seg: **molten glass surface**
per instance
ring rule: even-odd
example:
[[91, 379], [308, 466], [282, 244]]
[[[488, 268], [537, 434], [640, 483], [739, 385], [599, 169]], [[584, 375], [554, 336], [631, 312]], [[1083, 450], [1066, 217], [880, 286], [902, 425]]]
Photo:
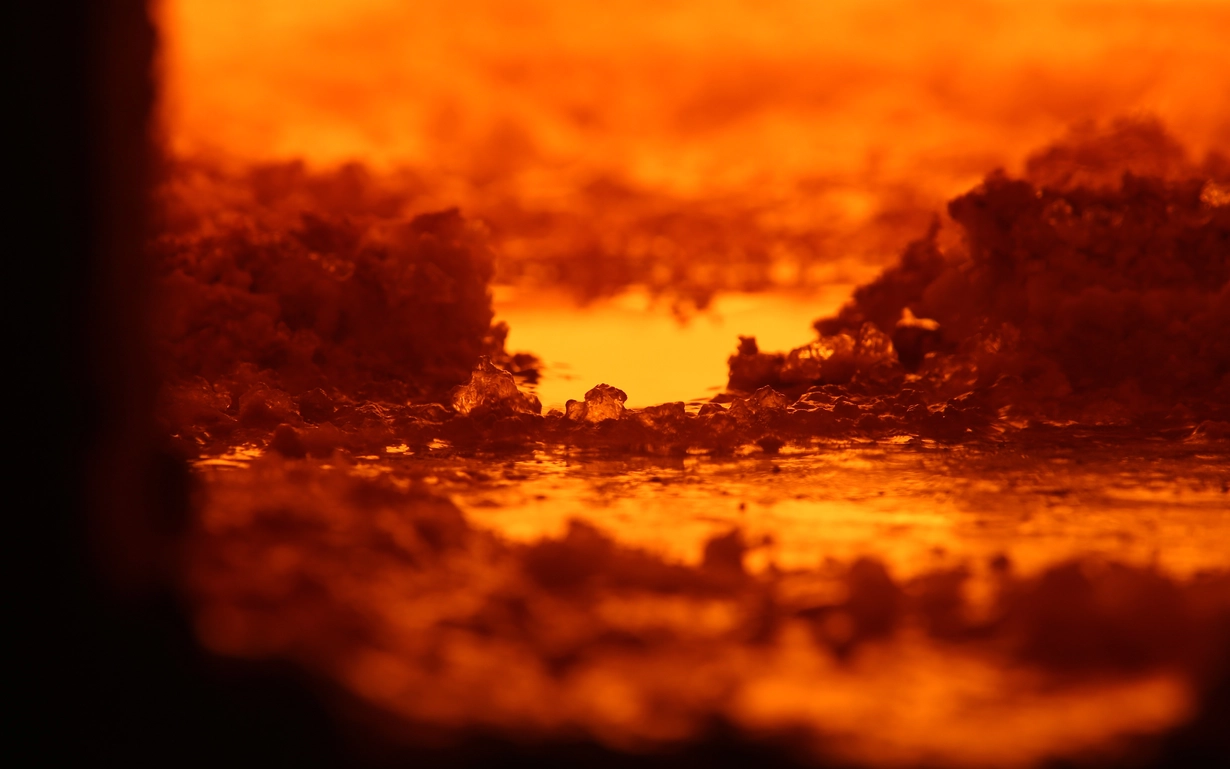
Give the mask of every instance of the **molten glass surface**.
[[[1083, 434], [1057, 428], [1053, 434], [966, 446], [922, 440], [837, 440], [648, 455], [641, 451], [509, 441], [496, 451], [455, 447], [447, 441], [377, 446], [367, 454], [289, 460], [254, 445], [196, 461], [208, 492], [189, 567], [201, 639], [215, 652], [254, 658], [287, 657], [329, 676], [369, 703], [461, 739], [469, 728], [496, 728], [547, 740], [574, 728], [620, 750], [658, 750], [705, 738], [705, 724], [722, 717], [756, 740], [785, 741], [812, 762], [883, 766], [914, 765], [921, 757], [943, 766], [1031, 766], [1058, 754], [1124, 758], [1141, 735], [1164, 734], [1194, 713], [1199, 682], [1225, 640], [1214, 619], [1229, 610], [1230, 456], [1224, 441], [1149, 441], [1115, 429]], [[579, 333], [608, 324], [608, 308], [558, 308], [556, 320]], [[608, 335], [601, 364], [635, 359], [640, 337]], [[679, 321], [662, 309], [656, 322], [667, 330]], [[549, 366], [539, 387], [553, 387]]]
[[546, 738], [576, 727], [612, 747], [644, 751], [702, 738], [708, 720], [718, 716], [761, 738], [803, 734], [808, 760], [876, 766], [913, 765], [919, 757], [952, 766], [1033, 766], [1048, 756], [1092, 752], [1123, 758], [1128, 736], [1164, 733], [1191, 715], [1203, 665], [1226, 640], [1207, 623], [1230, 603], [1227, 497], [1230, 457], [1220, 449], [1113, 444], [965, 450], [923, 446], [825, 446], [768, 457], [613, 458], [609, 453], [521, 451], [473, 455], [441, 447], [323, 464], [270, 457], [235, 469], [235, 458], [201, 461], [211, 500], [204, 508], [192, 571], [201, 637], [214, 651], [252, 657], [287, 656], [331, 676], [378, 706], [449, 731], [485, 725]]

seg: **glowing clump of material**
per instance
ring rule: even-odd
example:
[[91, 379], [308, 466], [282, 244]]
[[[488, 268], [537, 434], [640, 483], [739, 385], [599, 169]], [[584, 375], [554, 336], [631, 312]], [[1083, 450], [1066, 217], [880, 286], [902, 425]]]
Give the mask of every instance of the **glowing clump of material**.
[[878, 278], [854, 291], [853, 299], [834, 316], [815, 322], [816, 338], [786, 353], [764, 353], [747, 337], [729, 360], [729, 390], [745, 393], [767, 386], [796, 398], [809, 387], [838, 388], [793, 409], [810, 431], [833, 434], [851, 427], [867, 435], [903, 431], [941, 440], [966, 440], [994, 430], [1017, 429], [1034, 424], [1135, 425], [1189, 432], [1202, 421], [1224, 421], [1230, 353], [1224, 330], [1230, 317], [1230, 274], [1224, 248], [1230, 224], [1221, 196], [1227, 169], [1215, 157], [1198, 167], [1186, 161], [1180, 148], [1154, 123], [1123, 121], [1104, 134], [1080, 132], [1032, 157], [1021, 180], [997, 172], [947, 207], [960, 239], [941, 240], [939, 220]]
[[[1230, 226], [1226, 207], [1218, 204], [1226, 170], [1212, 158], [1201, 168], [1187, 162], [1181, 149], [1156, 123], [1121, 121], [1103, 134], [1080, 132], [1030, 158], [1024, 179], [993, 172], [978, 187], [950, 201], [947, 211], [962, 235], [960, 244], [941, 248], [937, 225], [905, 251], [899, 263], [859, 290], [837, 316], [815, 324], [822, 336], [849, 333], [869, 322], [893, 331], [901, 364], [909, 371], [924, 371], [928, 354], [980, 357], [975, 368], [1011, 369], [1031, 384], [1031, 391], [1066, 400], [1070, 395], [1125, 401], [1124, 387], [1133, 387], [1164, 404], [1185, 397], [1214, 402], [1223, 398], [1230, 353], [1223, 330], [1230, 313], [1230, 269], [1224, 246]], [[1010, 326], [1016, 343], [993, 351], [976, 339]]]
[[739, 420], [764, 419], [772, 415], [784, 412], [793, 400], [768, 386], [759, 389], [749, 397], [736, 399], [732, 404], [729, 411], [730, 415]]
[[796, 348], [785, 354], [760, 352], [754, 337], [741, 337], [737, 353], [729, 358], [730, 374], [729, 389], [750, 391], [766, 386], [786, 388], [811, 385], [846, 384], [859, 372], [875, 373], [879, 379], [901, 367], [892, 339], [873, 323], [863, 323], [856, 333], [821, 334], [816, 340]]
[[520, 390], [511, 374], [493, 365], [486, 356], [482, 356], [472, 373], [468, 383], [453, 389], [450, 398], [451, 405], [458, 413], [464, 415], [485, 412], [503, 414], [541, 414], [542, 406], [537, 396]]
[[602, 382], [586, 393], [584, 402], [569, 400], [566, 404], [566, 418], [573, 421], [595, 423], [610, 419], [619, 419], [625, 414], [626, 392]]

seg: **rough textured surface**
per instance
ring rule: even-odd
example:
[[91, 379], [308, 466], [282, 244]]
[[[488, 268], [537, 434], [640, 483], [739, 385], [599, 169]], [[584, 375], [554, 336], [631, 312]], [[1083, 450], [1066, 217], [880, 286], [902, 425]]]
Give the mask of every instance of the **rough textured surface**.
[[993, 173], [975, 189], [949, 202], [948, 212], [961, 236], [959, 244], [941, 248], [938, 222], [875, 281], [862, 287], [836, 317], [816, 321], [819, 339], [784, 354], [764, 353], [746, 339], [730, 362], [730, 388], [747, 391], [766, 385], [788, 389], [813, 385], [849, 385], [852, 392], [891, 383], [915, 390], [931, 408], [965, 393], [982, 400], [998, 389], [1012, 389], [1011, 407], [1019, 417], [1046, 420], [1063, 411], [1068, 419], [1091, 424], [1138, 422], [1173, 408], [1221, 421], [1230, 389], [1230, 203], [1225, 162], [1213, 156], [1201, 167], [1187, 161], [1181, 148], [1154, 123], [1119, 122], [1104, 133], [1082, 131], [1033, 157], [1024, 180]]
[[297, 166], [252, 167], [241, 173], [228, 173], [213, 165], [172, 163], [159, 190], [159, 228], [151, 248], [157, 271], [159, 357], [168, 378], [181, 383], [198, 376], [238, 397], [256, 381], [295, 395], [318, 388], [351, 395], [402, 398], [411, 393], [440, 393], [463, 381], [481, 354], [490, 355], [505, 367], [518, 371], [532, 367], [532, 359], [504, 354], [505, 325], [493, 324], [489, 284], [495, 267], [486, 227], [451, 210], [407, 216], [412, 195], [401, 186], [377, 183], [358, 165], [315, 175]]
[[1119, 123], [1105, 135], [1080, 134], [1033, 157], [1024, 180], [993, 173], [979, 187], [949, 202], [948, 212], [963, 234], [963, 246], [943, 254], [933, 230], [904, 253], [901, 263], [855, 294], [854, 300], [838, 317], [816, 323], [822, 333], [856, 330], [867, 321], [890, 333], [906, 310], [933, 321], [949, 345], [981, 346], [990, 364], [1053, 393], [1118, 389], [1162, 397], [1224, 394], [1230, 369], [1230, 344], [1223, 332], [1230, 320], [1230, 207], [1221, 193], [1229, 177], [1215, 157], [1199, 168], [1185, 161], [1182, 149], [1153, 123]]
[[[1179, 579], [1155, 570], [1091, 558], [1060, 561], [1033, 574], [1020, 574], [1009, 560], [928, 569], [905, 578], [881, 558], [815, 559], [813, 567], [750, 570], [745, 561], [760, 546], [735, 529], [710, 537], [697, 564], [679, 562], [626, 544], [591, 523], [575, 521], [561, 534], [521, 544], [472, 526], [446, 499], [392, 477], [372, 481], [321, 463], [266, 457], [242, 473], [217, 474], [195, 538], [190, 577], [200, 637], [215, 652], [246, 658], [286, 657], [332, 679], [360, 699], [447, 739], [481, 727], [549, 741], [574, 732], [619, 749], [654, 752], [697, 740], [717, 718], [749, 734], [778, 735], [814, 761], [890, 767], [923, 752], [942, 766], [1027, 766], [1092, 749], [1117, 759], [1152, 743], [1121, 741], [1122, 735], [1158, 733], [1186, 716], [1196, 682], [1217, 672], [1230, 631], [1230, 585], [1224, 572]], [[928, 707], [896, 707], [901, 697]]]

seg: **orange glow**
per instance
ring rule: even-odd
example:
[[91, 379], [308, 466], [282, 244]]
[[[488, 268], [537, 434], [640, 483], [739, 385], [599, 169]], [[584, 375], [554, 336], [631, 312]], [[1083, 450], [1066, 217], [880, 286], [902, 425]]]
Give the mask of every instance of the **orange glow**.
[[576, 312], [569, 297], [542, 292], [506, 291], [496, 301], [497, 318], [510, 323], [509, 345], [514, 349], [532, 349], [545, 363], [543, 380], [535, 389], [546, 408], [563, 408], [567, 398], [578, 399], [596, 382], [608, 382], [629, 392], [628, 407], [642, 407], [672, 401], [695, 401], [721, 390], [727, 375], [725, 359], [737, 335], [753, 328], [768, 348], [788, 348], [796, 343], [809, 318], [819, 312], [835, 312], [848, 296], [851, 286], [838, 284], [825, 291], [808, 294], [721, 294], [705, 312], [681, 320], [642, 291], [631, 291]]
[[[700, 3], [623, 0], [598, 9], [557, 0], [458, 0], [454, 2], [162, 0], [164, 133], [175, 156], [202, 156], [234, 164], [302, 159], [316, 169], [356, 160], [375, 173], [410, 171], [382, 182], [408, 196], [403, 214], [454, 206], [492, 225], [502, 259], [497, 282], [548, 285], [561, 277], [585, 298], [644, 284], [656, 293], [806, 287], [865, 282], [923, 230], [930, 215], [997, 166], [1018, 172], [1028, 154], [1082, 122], [1148, 114], [1160, 118], [1196, 159], [1230, 144], [1230, 117], [1215, 94], [1230, 92], [1230, 58], [1222, 41], [1230, 27], [1230, 6], [1213, 0], [1090, 0], [898, 2], [722, 0]], [[628, 274], [592, 265], [604, 261], [657, 264]], [[537, 341], [513, 329], [527, 350]]]
[[159, 350], [167, 379], [158, 413], [202, 485], [184, 576], [201, 643], [217, 655], [292, 661], [403, 723], [456, 736], [477, 728], [545, 744], [576, 736], [628, 754], [702, 742], [715, 721], [823, 765], [1017, 767], [1092, 756], [1116, 760], [1201, 714], [1204, 681], [1223, 668], [1230, 603], [1230, 342], [1230, 267], [1223, 248], [1230, 226], [1230, 3], [1202, 0], [831, 0], [619, 0], [599, 5], [559, 0], [161, 0], [165, 175], [158, 193]]
[[168, 131], [175, 151], [215, 150], [246, 159], [305, 157], [320, 164], [355, 159], [380, 165], [405, 163], [500, 181], [520, 176], [530, 194], [557, 195], [577, 181], [603, 175], [694, 194], [718, 189], [780, 191], [813, 177], [904, 178], [965, 186], [994, 165], [1015, 163], [1075, 121], [1144, 112], [1159, 115], [1199, 154], [1230, 139], [1230, 124], [1215, 94], [1230, 91], [1224, 33], [1230, 26], [1230, 9], [1216, 1], [982, 0], [919, 3], [719, 0], [703, 3], [622, 0], [597, 8], [554, 0], [466, 0], [406, 4], [389, 0], [299, 3], [288, 0], [165, 0]]

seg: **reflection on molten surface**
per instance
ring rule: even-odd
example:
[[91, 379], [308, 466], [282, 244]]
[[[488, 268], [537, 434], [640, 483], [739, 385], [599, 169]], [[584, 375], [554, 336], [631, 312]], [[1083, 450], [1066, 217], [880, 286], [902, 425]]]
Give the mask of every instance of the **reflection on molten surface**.
[[[1228, 639], [1216, 624], [1230, 612], [1226, 552], [1226, 453], [1141, 446], [1102, 449], [1093, 459], [1067, 448], [960, 450], [850, 447], [770, 457], [653, 459], [533, 452], [462, 456], [444, 447], [413, 456], [328, 465], [269, 457], [244, 470], [210, 470], [192, 577], [202, 639], [219, 653], [288, 656], [336, 677], [362, 697], [413, 720], [456, 729], [486, 725], [547, 737], [575, 726], [612, 746], [642, 750], [703, 737], [706, 722], [719, 716], [766, 740], [802, 728], [810, 756], [873, 765], [914, 765], [921, 756], [947, 766], [1029, 766], [1048, 756], [1097, 749], [1116, 755], [1117, 737], [1161, 732], [1190, 714], [1194, 685]], [[466, 517], [440, 496], [456, 498]]]

